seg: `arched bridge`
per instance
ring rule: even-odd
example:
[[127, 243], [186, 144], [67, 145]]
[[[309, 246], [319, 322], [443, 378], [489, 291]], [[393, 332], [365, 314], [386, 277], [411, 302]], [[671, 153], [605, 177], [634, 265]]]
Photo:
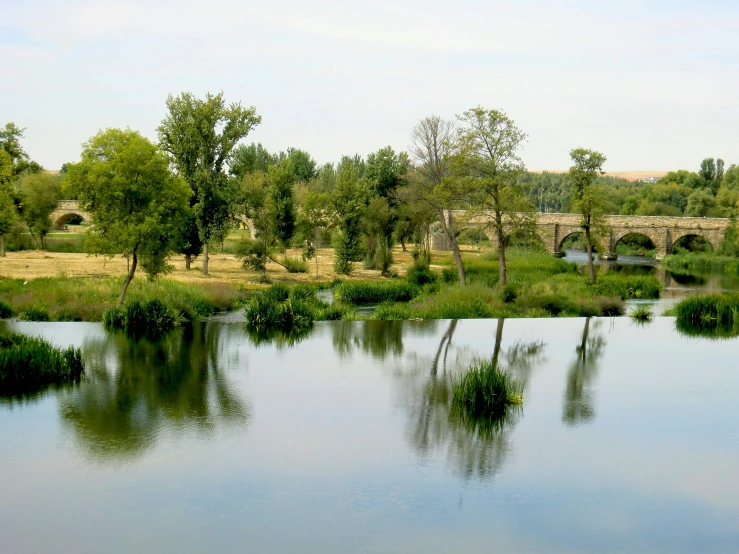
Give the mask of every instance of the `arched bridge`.
[[87, 222], [89, 219], [89, 214], [81, 210], [77, 201], [75, 200], [61, 200], [58, 204], [57, 208], [50, 216], [55, 228], [58, 229], [62, 229], [67, 222], [74, 216], [78, 216]]
[[[708, 241], [714, 250], [718, 248], [730, 223], [729, 219], [722, 218], [647, 216], [632, 216], [612, 215], [605, 218], [605, 223], [608, 230], [607, 234], [597, 238], [603, 248], [603, 257], [607, 259], [616, 259], [616, 246], [626, 235], [635, 234], [646, 236], [651, 240], [655, 247], [658, 260], [671, 253], [673, 245], [682, 238], [696, 236], [701, 237]], [[581, 224], [582, 218], [579, 214], [543, 213], [537, 215], [536, 226], [536, 233], [542, 241], [548, 252], [556, 256], [562, 256], [562, 244], [570, 235], [583, 232]], [[492, 217], [486, 214], [470, 216], [464, 211], [452, 211], [454, 221], [463, 222], [463, 227], [482, 227], [493, 242], [494, 238], [490, 224]]]

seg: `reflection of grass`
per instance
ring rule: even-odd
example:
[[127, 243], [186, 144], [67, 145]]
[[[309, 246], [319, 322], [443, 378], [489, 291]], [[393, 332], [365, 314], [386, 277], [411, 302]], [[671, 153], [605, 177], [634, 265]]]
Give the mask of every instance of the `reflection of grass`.
[[41, 389], [48, 385], [74, 382], [78, 381], [83, 371], [82, 359], [80, 350], [72, 347], [65, 349], [58, 349], [43, 339], [14, 334], [0, 337], [0, 391], [4, 394], [17, 394], [30, 393]]

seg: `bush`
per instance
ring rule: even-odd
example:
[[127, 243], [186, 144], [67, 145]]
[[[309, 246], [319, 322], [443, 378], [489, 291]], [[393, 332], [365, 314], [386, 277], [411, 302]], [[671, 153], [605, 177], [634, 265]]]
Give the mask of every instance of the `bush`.
[[23, 319], [27, 321], [36, 322], [46, 322], [50, 321], [50, 317], [48, 313], [45, 309], [41, 308], [31, 308], [26, 311], [23, 315]]
[[266, 247], [263, 241], [243, 238], [234, 245], [234, 253], [236, 257], [242, 260], [242, 266], [244, 269], [263, 272], [266, 271], [267, 255], [268, 255]]
[[384, 282], [348, 282], [340, 285], [335, 289], [335, 293], [337, 300], [353, 304], [370, 303], [377, 303], [385, 301], [404, 302], [410, 301], [417, 295], [419, 291], [417, 287], [407, 282], [399, 281], [386, 281]]
[[281, 263], [289, 273], [308, 273], [308, 267], [307, 263], [303, 260], [299, 258], [292, 258], [285, 256]]
[[427, 284], [436, 282], [437, 276], [434, 272], [427, 268], [417, 268], [414, 263], [409, 269], [406, 276], [407, 281], [412, 284], [419, 287]]
[[12, 317], [14, 314], [13, 308], [10, 305], [0, 301], [0, 319], [6, 319]]
[[37, 391], [48, 385], [75, 382], [79, 380], [83, 371], [81, 351], [72, 347], [61, 349], [54, 347], [48, 342], [42, 339], [15, 334], [0, 336], [0, 394], [23, 394]]
[[151, 340], [155, 340], [175, 327], [176, 319], [171, 310], [158, 299], [142, 303], [137, 301], [128, 302], [122, 309], [113, 308], [103, 313], [103, 322], [106, 327], [121, 329], [129, 335], [137, 338], [145, 337]]

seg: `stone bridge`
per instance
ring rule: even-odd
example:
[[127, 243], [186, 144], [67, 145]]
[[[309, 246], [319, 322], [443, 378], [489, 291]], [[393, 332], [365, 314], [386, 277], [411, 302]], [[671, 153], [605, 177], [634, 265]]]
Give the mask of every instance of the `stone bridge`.
[[[696, 236], [705, 238], [716, 251], [731, 220], [722, 218], [647, 216], [632, 216], [612, 215], [606, 217], [607, 234], [596, 239], [602, 246], [602, 257], [606, 259], [617, 259], [616, 246], [626, 235], [635, 234], [646, 236], [651, 240], [655, 247], [658, 260], [671, 253], [673, 245], [682, 238]], [[556, 256], [562, 256], [562, 246], [565, 239], [574, 234], [583, 232], [581, 225], [582, 217], [577, 214], [543, 213], [537, 215], [536, 232], [548, 252]], [[486, 234], [494, 242], [490, 214], [475, 215], [466, 220], [467, 212], [455, 210], [452, 214], [454, 221], [459, 222], [463, 228], [468, 227], [483, 228]], [[443, 243], [434, 242], [443, 249]]]
[[84, 221], [89, 221], [89, 214], [81, 210], [77, 201], [75, 200], [61, 200], [58, 205], [56, 210], [50, 216], [55, 228], [58, 229], [63, 229], [65, 224], [74, 216], [80, 216]]

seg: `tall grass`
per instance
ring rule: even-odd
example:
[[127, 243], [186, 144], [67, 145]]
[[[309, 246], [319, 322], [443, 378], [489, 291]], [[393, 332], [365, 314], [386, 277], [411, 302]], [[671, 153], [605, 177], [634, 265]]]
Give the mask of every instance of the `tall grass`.
[[14, 311], [12, 307], [8, 304], [4, 302], [0, 301], [0, 319], [6, 319], [11, 317], [14, 315]]
[[739, 335], [739, 294], [713, 294], [715, 295], [694, 296], [683, 299], [673, 307], [671, 311], [676, 317], [678, 329], [687, 334], [693, 335], [727, 337]]
[[675, 254], [667, 256], [663, 259], [662, 263], [665, 268], [676, 273], [705, 273], [718, 272], [730, 275], [739, 275], [739, 259], [732, 257], [724, 256], [708, 253], [693, 253], [691, 254]]
[[510, 406], [523, 404], [523, 385], [515, 380], [511, 374], [501, 369], [491, 360], [474, 362], [466, 372], [452, 380], [453, 404], [462, 410], [467, 416], [475, 418], [494, 417], [502, 414]]
[[113, 308], [103, 313], [103, 322], [106, 327], [125, 331], [129, 335], [137, 338], [145, 337], [151, 340], [156, 340], [175, 327], [177, 320], [176, 316], [171, 309], [158, 300], [153, 300], [141, 302], [135, 300], [126, 303], [121, 309]]
[[65, 349], [56, 348], [43, 339], [14, 334], [0, 336], [0, 394], [21, 394], [35, 392], [48, 385], [78, 381], [84, 369], [80, 349], [69, 347]]
[[411, 300], [418, 294], [419, 290], [416, 286], [410, 283], [402, 281], [386, 281], [382, 282], [348, 282], [338, 285], [335, 289], [335, 296], [338, 301], [354, 304], [371, 303], [377, 303], [385, 301], [400, 302], [406, 302]]
[[607, 274], [598, 276], [596, 284], [593, 287], [597, 293], [605, 295], [617, 296], [624, 300], [629, 299], [654, 299], [659, 298], [663, 286], [656, 277], [647, 275], [622, 275], [618, 273], [605, 273]]
[[629, 317], [638, 322], [645, 323], [651, 321], [653, 317], [653, 312], [649, 307], [641, 305], [635, 308], [629, 313]]

